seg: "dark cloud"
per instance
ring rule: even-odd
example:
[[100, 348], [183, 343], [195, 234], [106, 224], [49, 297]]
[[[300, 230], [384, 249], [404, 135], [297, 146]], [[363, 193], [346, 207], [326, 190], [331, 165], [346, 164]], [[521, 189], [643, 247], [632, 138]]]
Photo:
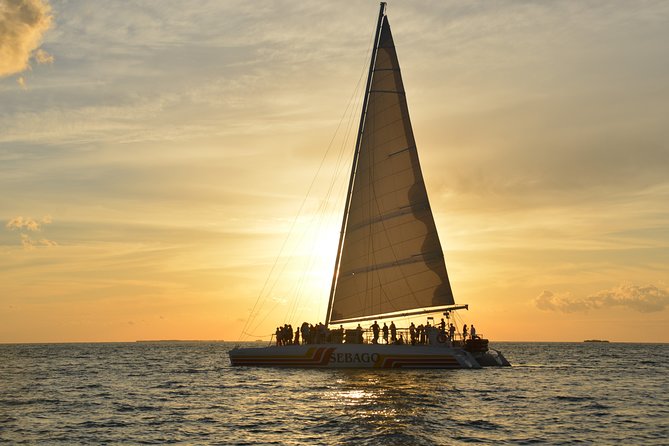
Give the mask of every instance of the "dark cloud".
[[624, 307], [645, 313], [663, 311], [669, 304], [669, 289], [661, 288], [651, 284], [643, 286], [631, 284], [626, 284], [607, 290], [603, 290], [585, 297], [574, 296], [569, 293], [556, 293], [546, 290], [536, 297], [534, 301], [537, 308], [547, 311], [556, 311], [571, 313], [592, 310], [606, 309], [614, 307]]

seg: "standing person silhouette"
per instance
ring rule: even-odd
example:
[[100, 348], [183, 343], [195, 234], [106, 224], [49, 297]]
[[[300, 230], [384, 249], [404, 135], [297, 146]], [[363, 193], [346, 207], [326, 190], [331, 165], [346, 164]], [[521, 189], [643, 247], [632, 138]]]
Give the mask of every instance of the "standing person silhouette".
[[371, 327], [371, 328], [373, 332], [373, 343], [376, 344], [378, 343], [380, 328], [376, 320], [374, 323]]
[[414, 345], [416, 344], [416, 328], [413, 322], [412, 321], [409, 328], [410, 340], [411, 344]]

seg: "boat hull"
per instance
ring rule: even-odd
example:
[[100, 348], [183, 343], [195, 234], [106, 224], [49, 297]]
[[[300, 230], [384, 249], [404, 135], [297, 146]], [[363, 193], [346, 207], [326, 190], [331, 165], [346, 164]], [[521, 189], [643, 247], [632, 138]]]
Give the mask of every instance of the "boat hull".
[[422, 368], [467, 369], [482, 367], [471, 354], [463, 349], [445, 346], [423, 346], [368, 344], [311, 344], [305, 345], [275, 346], [260, 348], [234, 348], [229, 352], [230, 362], [234, 366], [313, 368]]

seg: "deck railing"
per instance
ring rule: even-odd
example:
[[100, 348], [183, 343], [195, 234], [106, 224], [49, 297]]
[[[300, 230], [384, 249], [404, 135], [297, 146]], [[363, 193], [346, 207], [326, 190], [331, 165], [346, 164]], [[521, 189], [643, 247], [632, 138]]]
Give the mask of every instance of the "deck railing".
[[[468, 335], [465, 339], [460, 332], [455, 332], [451, 340], [448, 330], [444, 331], [439, 326], [423, 327], [423, 335], [417, 327], [414, 331], [414, 337], [411, 336], [411, 329], [407, 327], [397, 328], [394, 340], [389, 328], [387, 340], [382, 330], [379, 330], [378, 337], [374, 343], [374, 333], [371, 328], [355, 329], [330, 329], [320, 330], [313, 334], [309, 334], [308, 339], [304, 340], [300, 332], [299, 341], [301, 345], [307, 344], [338, 343], [357, 344], [363, 344], [396, 345], [400, 344], [419, 345], [427, 345], [435, 342], [442, 343], [451, 343], [454, 345], [463, 345], [466, 340], [472, 338]], [[276, 336], [273, 334], [270, 339], [269, 345], [277, 345]], [[294, 342], [294, 338], [289, 342], [285, 342], [284, 345], [292, 345]], [[478, 333], [476, 338], [482, 338]]]

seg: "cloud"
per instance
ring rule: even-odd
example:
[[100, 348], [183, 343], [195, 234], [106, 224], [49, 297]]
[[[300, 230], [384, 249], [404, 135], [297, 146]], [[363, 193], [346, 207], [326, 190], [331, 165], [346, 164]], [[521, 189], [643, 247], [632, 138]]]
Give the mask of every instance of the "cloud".
[[46, 238], [34, 239], [27, 232], [41, 232], [44, 225], [52, 223], [52, 218], [48, 215], [39, 220], [28, 217], [18, 216], [11, 219], [6, 223], [5, 227], [9, 230], [18, 230], [21, 243], [24, 249], [29, 250], [33, 249], [38, 246], [52, 247], [58, 245], [58, 243], [52, 240]]
[[33, 240], [26, 234], [21, 233], [23, 234], [20, 234], [21, 241], [23, 248], [29, 250], [34, 248], [35, 244]]
[[661, 288], [651, 284], [644, 286], [625, 284], [614, 288], [600, 291], [585, 297], [574, 297], [569, 292], [563, 293], [554, 293], [545, 289], [534, 301], [537, 308], [547, 311], [558, 311], [567, 313], [616, 307], [626, 307], [644, 313], [663, 311], [669, 304], [669, 288]]
[[54, 61], [54, 57], [46, 52], [46, 51], [40, 48], [35, 53], [35, 60], [40, 64], [52, 64]]
[[31, 68], [29, 62], [32, 56], [37, 63], [52, 63], [54, 58], [45, 51], [39, 48], [43, 35], [51, 26], [53, 18], [50, 5], [45, 0], [0, 0], [0, 77], [20, 73]]
[[51, 223], [52, 221], [51, 216], [46, 216], [39, 220], [34, 219], [30, 217], [17, 216], [9, 220], [6, 225], [6, 229], [15, 230], [40, 231], [42, 226], [42, 225]]

